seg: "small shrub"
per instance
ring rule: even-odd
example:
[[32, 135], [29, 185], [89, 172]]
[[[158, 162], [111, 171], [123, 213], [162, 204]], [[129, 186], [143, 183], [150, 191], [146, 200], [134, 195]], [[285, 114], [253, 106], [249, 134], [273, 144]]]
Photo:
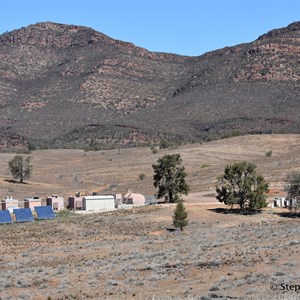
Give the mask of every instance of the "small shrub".
[[179, 148], [179, 144], [178, 144], [174, 142], [175, 143], [170, 144], [170, 146], [169, 146], [171, 150], [174, 150]]
[[155, 154], [158, 153], [158, 150], [156, 146], [155, 145], [151, 145], [150, 149], [154, 155]]
[[220, 286], [216, 284], [212, 286], [211, 286], [209, 290], [212, 291], [216, 291], [220, 289], [219, 287]]
[[271, 157], [272, 155], [272, 150], [271, 150], [267, 152], [266, 152], [265, 156], [267, 157]]
[[201, 168], [205, 168], [209, 167], [209, 164], [205, 163], [201, 165]]
[[138, 176], [139, 180], [141, 181], [145, 179], [146, 175], [144, 173], [140, 173]]
[[117, 286], [118, 284], [118, 282], [112, 279], [108, 280], [107, 281], [107, 285], [112, 286]]
[[286, 274], [281, 271], [276, 271], [278, 272], [275, 272], [274, 276], [283, 276]]
[[159, 146], [160, 149], [166, 149], [170, 147], [170, 143], [166, 140], [161, 140]]

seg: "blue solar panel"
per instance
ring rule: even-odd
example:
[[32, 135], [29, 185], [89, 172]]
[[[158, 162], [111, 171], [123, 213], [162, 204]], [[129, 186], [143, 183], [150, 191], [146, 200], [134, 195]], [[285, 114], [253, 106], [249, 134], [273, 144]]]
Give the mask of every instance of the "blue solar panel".
[[51, 206], [37, 206], [36, 205], [35, 210], [37, 214], [37, 218], [40, 219], [54, 219], [55, 217], [55, 215], [53, 211]]
[[15, 215], [16, 219], [16, 222], [30, 222], [34, 221], [34, 220], [31, 209], [29, 208], [20, 208], [18, 209], [14, 209], [13, 211]]
[[12, 218], [10, 213], [9, 210], [0, 210], [0, 224], [5, 224], [12, 223]]

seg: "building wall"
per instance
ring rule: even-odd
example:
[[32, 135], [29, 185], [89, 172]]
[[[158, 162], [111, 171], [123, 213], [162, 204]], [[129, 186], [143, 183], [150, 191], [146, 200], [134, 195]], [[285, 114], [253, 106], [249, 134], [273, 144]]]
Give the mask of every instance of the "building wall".
[[[47, 206], [51, 206], [53, 210], [57, 210], [55, 208], [56, 205], [57, 207], [58, 212], [59, 210], [63, 210], [64, 208], [64, 198], [62, 197], [58, 197], [58, 196], [56, 197], [49, 197], [46, 199], [47, 203]], [[57, 205], [54, 204], [57, 203]]]
[[76, 205], [78, 202], [78, 204], [81, 208], [82, 210], [82, 197], [78, 197], [76, 196], [74, 197], [69, 197], [68, 200], [68, 208], [71, 209], [76, 209]]
[[130, 193], [129, 193], [124, 196], [124, 200], [125, 204], [133, 204], [140, 205], [145, 204], [145, 198], [142, 194]]
[[4, 210], [12, 210], [14, 208], [18, 208], [19, 204], [18, 206], [18, 200], [2, 200], [1, 205], [1, 209]]
[[115, 206], [115, 201], [113, 196], [86, 196], [88, 197], [83, 197], [83, 209], [87, 211], [95, 211], [110, 210], [114, 210]]
[[29, 208], [33, 211], [35, 206], [41, 206], [41, 200], [36, 199], [34, 200], [25, 200], [24, 203], [24, 208]]

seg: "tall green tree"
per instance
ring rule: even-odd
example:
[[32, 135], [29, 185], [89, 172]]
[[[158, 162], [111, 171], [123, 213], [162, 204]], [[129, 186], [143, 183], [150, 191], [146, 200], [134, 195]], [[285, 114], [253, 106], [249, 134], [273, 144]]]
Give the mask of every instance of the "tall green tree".
[[288, 185], [286, 186], [287, 196], [290, 200], [290, 207], [289, 205], [290, 210], [292, 213], [296, 213], [299, 212], [300, 208], [300, 171], [296, 172], [292, 172], [292, 173], [288, 175], [287, 179], [288, 181]]
[[166, 155], [158, 159], [157, 163], [152, 165], [154, 172], [154, 187], [159, 189], [157, 194], [158, 198], [164, 197], [166, 202], [174, 202], [178, 199], [178, 195], [181, 194], [188, 195], [189, 187], [185, 180], [187, 174], [186, 174], [184, 166], [182, 166], [182, 160], [180, 154], [174, 154], [172, 155]]
[[180, 198], [177, 202], [176, 208], [175, 208], [173, 217], [173, 223], [176, 228], [180, 228], [182, 232], [183, 228], [184, 227], [188, 225], [188, 212], [181, 199]]
[[31, 158], [29, 157], [26, 158], [22, 157], [24, 156], [16, 155], [13, 159], [8, 162], [9, 169], [14, 179], [18, 179], [20, 183], [22, 183], [31, 176], [33, 167], [31, 163]]
[[262, 208], [267, 206], [267, 198], [266, 194], [268, 191], [268, 184], [262, 176], [256, 174], [256, 168], [255, 164], [247, 162], [239, 162], [228, 166], [225, 168], [224, 175], [218, 178], [218, 184], [216, 188], [217, 198], [220, 202], [233, 207], [233, 205], [239, 205], [241, 212], [244, 213], [247, 211], [254, 211]]

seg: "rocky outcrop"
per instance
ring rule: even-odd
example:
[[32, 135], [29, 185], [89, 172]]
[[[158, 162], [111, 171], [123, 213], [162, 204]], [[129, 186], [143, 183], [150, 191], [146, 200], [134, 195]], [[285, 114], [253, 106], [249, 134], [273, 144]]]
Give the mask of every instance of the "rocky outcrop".
[[16, 30], [3, 34], [0, 38], [0, 45], [32, 45], [40, 47], [47, 47], [64, 48], [74, 46], [82, 46], [90, 44], [109, 40], [108, 37], [89, 28], [80, 26], [68, 25], [60, 24], [49, 22], [40, 23]]
[[257, 39], [261, 41], [262, 40], [271, 38], [278, 37], [281, 39], [284, 35], [293, 35], [294, 32], [296, 32], [298, 36], [297, 30], [298, 32], [300, 29], [300, 22], [293, 22], [286, 27], [272, 30], [265, 34], [262, 35]]

